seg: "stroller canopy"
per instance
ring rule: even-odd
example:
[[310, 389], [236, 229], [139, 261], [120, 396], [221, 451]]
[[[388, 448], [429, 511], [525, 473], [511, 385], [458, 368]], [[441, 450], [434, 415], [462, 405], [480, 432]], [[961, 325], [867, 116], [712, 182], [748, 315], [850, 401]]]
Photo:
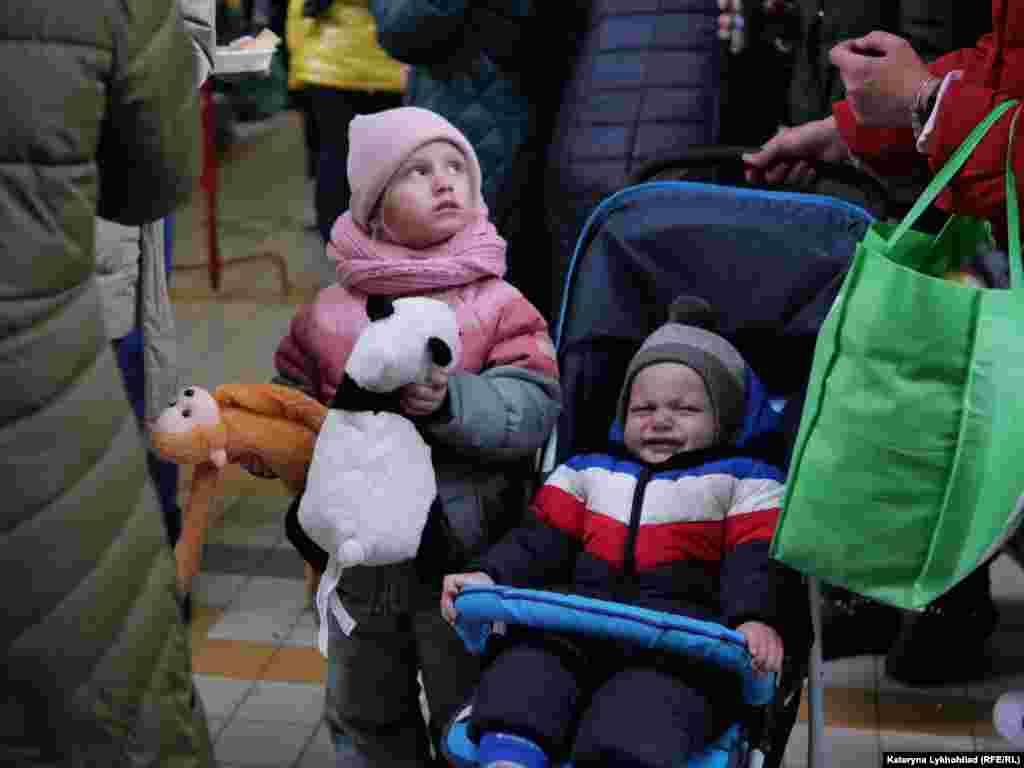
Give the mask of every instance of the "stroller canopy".
[[628, 361], [644, 338], [666, 319], [667, 306], [680, 294], [696, 294], [708, 300], [720, 315], [720, 332], [734, 343], [770, 393], [784, 397], [801, 391], [809, 373], [816, 333], [838, 291], [842, 275], [872, 218], [864, 209], [830, 198], [812, 195], [764, 191], [689, 182], [654, 182], [632, 186], [608, 198], [594, 211], [581, 233], [565, 283], [556, 334], [565, 405], [559, 424], [556, 462], [581, 451], [602, 450], [606, 445], [617, 395]]

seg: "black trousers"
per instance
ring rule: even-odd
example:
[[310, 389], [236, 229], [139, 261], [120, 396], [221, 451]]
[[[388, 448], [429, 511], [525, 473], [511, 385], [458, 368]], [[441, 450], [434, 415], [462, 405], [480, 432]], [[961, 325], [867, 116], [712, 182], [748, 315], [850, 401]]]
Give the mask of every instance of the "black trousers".
[[357, 114], [366, 114], [401, 106], [402, 94], [398, 92], [371, 92], [344, 90], [329, 87], [309, 86], [308, 93], [319, 146], [316, 177], [315, 200], [317, 227], [325, 241], [329, 241], [331, 227], [340, 214], [348, 209], [351, 192], [347, 176], [348, 130], [351, 119]]
[[703, 749], [735, 710], [739, 695], [735, 680], [717, 670], [658, 653], [621, 647], [607, 640], [580, 640], [520, 631], [508, 641], [482, 676], [475, 698], [470, 728], [475, 739], [485, 732], [505, 732], [534, 740], [554, 762], [571, 756], [576, 766], [621, 766], [654, 767], [678, 765], [681, 757]]

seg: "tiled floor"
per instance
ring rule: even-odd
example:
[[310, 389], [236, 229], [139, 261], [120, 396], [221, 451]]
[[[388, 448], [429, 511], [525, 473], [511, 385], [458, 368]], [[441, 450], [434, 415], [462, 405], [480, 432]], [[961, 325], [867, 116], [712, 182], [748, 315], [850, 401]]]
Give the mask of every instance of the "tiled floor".
[[[301, 561], [284, 539], [282, 521], [289, 497], [276, 481], [259, 480], [232, 469], [225, 484], [223, 516], [211, 536], [195, 590], [196, 614], [193, 626], [194, 675], [210, 719], [218, 760], [230, 768], [359, 765], [350, 750], [337, 757], [321, 719], [326, 665], [316, 648], [313, 617], [304, 604]], [[212, 387], [221, 383], [267, 381], [271, 375], [273, 349], [286, 330], [296, 304], [332, 276], [317, 237], [301, 226], [310, 191], [300, 175], [303, 165], [297, 121], [288, 116], [248, 142], [223, 171], [221, 245], [226, 259], [259, 251], [269, 238], [286, 258], [292, 290], [282, 297], [276, 271], [260, 261], [229, 267], [220, 299], [215, 299], [202, 270], [176, 272], [172, 282], [181, 341], [182, 382]], [[860, 657], [826, 664], [829, 766], [879, 766], [883, 750], [975, 750], [1008, 748], [990, 726], [994, 698], [1009, 687], [1024, 688], [1024, 574], [1004, 556], [993, 567], [996, 595], [1004, 617], [993, 643], [997, 673], [983, 683], [924, 690], [908, 689], [884, 677], [880, 658]], [[194, 208], [178, 213], [178, 263], [201, 263], [205, 257], [204, 240]], [[807, 725], [803, 715], [792, 733], [786, 755], [788, 767], [806, 764]]]

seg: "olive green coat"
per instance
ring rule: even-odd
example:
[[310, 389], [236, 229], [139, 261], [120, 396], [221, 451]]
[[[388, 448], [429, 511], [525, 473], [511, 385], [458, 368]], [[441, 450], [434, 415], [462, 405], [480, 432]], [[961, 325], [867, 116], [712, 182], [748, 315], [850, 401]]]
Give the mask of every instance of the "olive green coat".
[[179, 618], [172, 556], [165, 540], [157, 498], [147, 479], [143, 449], [107, 339], [95, 276], [94, 225], [96, 214], [130, 225], [159, 219], [188, 198], [198, 176], [199, 127], [194, 50], [175, 0], [6, 0], [0, 4], [0, 121], [0, 392], [0, 580], [5, 590], [0, 642], [0, 765], [205, 767], [213, 764], [206, 723], [192, 687], [188, 633]]

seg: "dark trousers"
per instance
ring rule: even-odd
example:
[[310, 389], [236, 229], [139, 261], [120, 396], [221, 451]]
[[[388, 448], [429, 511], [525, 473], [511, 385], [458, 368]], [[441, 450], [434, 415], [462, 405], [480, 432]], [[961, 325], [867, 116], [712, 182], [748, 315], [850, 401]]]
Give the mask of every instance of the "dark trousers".
[[402, 94], [398, 92], [372, 92], [352, 91], [320, 86], [309, 86], [308, 93], [319, 144], [316, 178], [315, 203], [317, 226], [325, 242], [329, 241], [331, 228], [334, 222], [348, 207], [351, 193], [347, 175], [348, 129], [351, 119], [357, 114], [366, 114], [400, 106], [402, 102]]
[[[581, 642], [548, 635], [522, 633], [505, 647], [483, 673], [474, 701], [471, 731], [476, 738], [484, 732], [506, 732], [533, 740], [555, 761], [571, 756], [574, 766], [679, 766], [682, 757], [701, 751], [713, 737], [725, 711], [735, 711], [736, 682], [713, 669], [647, 651], [626, 649], [604, 640]], [[713, 712], [710, 691], [716, 692]]]
[[[413, 561], [376, 567], [356, 566], [345, 570], [337, 591], [341, 601], [357, 623], [351, 635], [345, 636], [335, 620], [330, 617], [328, 667], [325, 700], [325, 718], [337, 749], [353, 749], [373, 768], [421, 768], [442, 763], [430, 760], [430, 744], [439, 747], [442, 729], [470, 696], [478, 680], [479, 660], [468, 652], [459, 637], [440, 615], [440, 584], [426, 583], [418, 577]], [[429, 727], [424, 721], [419, 699], [421, 682], [429, 710]]]

